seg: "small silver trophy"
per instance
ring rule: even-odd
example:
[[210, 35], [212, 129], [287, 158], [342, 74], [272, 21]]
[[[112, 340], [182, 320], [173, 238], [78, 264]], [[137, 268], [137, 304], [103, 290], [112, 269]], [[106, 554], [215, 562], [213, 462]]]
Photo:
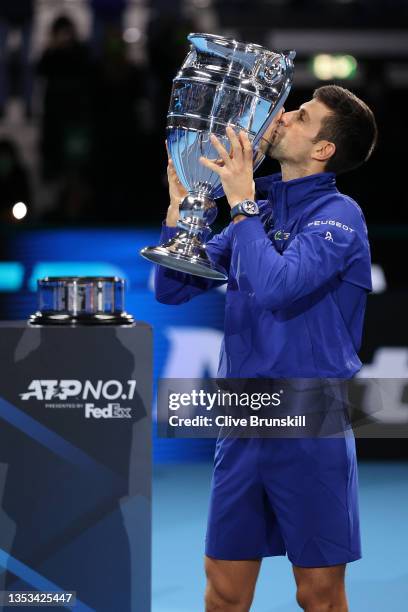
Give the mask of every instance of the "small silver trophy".
[[37, 281], [38, 311], [30, 316], [29, 323], [35, 325], [93, 325], [97, 324], [112, 325], [131, 325], [134, 321], [133, 317], [124, 311], [125, 281], [117, 277], [46, 277]]
[[192, 45], [185, 61], [173, 82], [167, 125], [167, 145], [178, 176], [188, 193], [180, 205], [180, 217], [177, 224], [179, 231], [172, 239], [163, 245], [143, 248], [139, 254], [151, 261], [169, 268], [216, 280], [227, 280], [225, 270], [211, 262], [206, 251], [205, 242], [217, 213], [215, 199], [223, 195], [220, 176], [198, 162], [200, 156], [216, 159], [219, 155], [210, 140], [210, 135], [214, 133], [228, 150], [227, 126], [247, 132], [254, 148], [254, 169], [261, 163], [264, 157], [258, 147], [264, 133], [286, 100], [292, 84], [294, 51], [275, 53], [255, 44], [245, 43], [215, 35], [198, 33], [187, 36]]

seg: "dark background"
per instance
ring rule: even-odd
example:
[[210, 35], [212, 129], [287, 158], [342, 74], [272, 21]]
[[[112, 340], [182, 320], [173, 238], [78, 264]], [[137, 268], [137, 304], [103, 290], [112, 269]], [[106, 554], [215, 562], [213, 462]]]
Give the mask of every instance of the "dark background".
[[[401, 0], [254, 0], [250, 3], [242, 0], [192, 0], [184, 2], [117, 0], [3, 0], [0, 4], [0, 201], [2, 222], [12, 222], [10, 206], [21, 198], [30, 208], [24, 223], [83, 224], [151, 224], [159, 222], [166, 207], [165, 160], [164, 144], [166, 115], [172, 81], [188, 49], [186, 37], [189, 32], [212, 25], [212, 32], [229, 35], [276, 49], [295, 48], [297, 52], [294, 85], [286, 105], [287, 109], [295, 108], [311, 96], [314, 88], [325, 83], [314, 76], [311, 63], [317, 53], [350, 54], [358, 61], [354, 79], [328, 79], [350, 88], [370, 105], [376, 114], [380, 132], [378, 149], [368, 165], [339, 179], [339, 187], [362, 204], [370, 226], [400, 226], [408, 222], [404, 199], [405, 143], [407, 136], [406, 109], [408, 105], [408, 4]], [[384, 250], [377, 231], [373, 234], [374, 256]], [[278, 170], [274, 162], [266, 162], [258, 173], [263, 174]], [[28, 146], [22, 148], [24, 131], [36, 132]]]

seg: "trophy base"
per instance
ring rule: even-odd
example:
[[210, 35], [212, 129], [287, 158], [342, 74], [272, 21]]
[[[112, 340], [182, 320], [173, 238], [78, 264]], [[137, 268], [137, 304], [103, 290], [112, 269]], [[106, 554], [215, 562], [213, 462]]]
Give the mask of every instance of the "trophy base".
[[164, 245], [153, 247], [145, 247], [140, 251], [140, 255], [152, 262], [174, 270], [214, 280], [227, 280], [228, 276], [222, 267], [210, 261], [204, 245], [194, 236], [188, 235], [186, 231], [181, 231], [177, 235]]
[[134, 322], [134, 318], [129, 314], [125, 312], [108, 314], [104, 313], [80, 314], [75, 315], [71, 313], [55, 312], [41, 312], [39, 311], [30, 316], [28, 323], [31, 325], [109, 325], [132, 325]]

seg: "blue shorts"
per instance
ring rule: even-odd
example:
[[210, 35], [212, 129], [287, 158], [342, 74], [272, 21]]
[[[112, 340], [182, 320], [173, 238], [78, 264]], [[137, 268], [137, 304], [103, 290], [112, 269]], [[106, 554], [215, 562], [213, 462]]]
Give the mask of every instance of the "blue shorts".
[[217, 440], [206, 541], [206, 555], [215, 559], [230, 560], [245, 560], [286, 554], [294, 565], [302, 567], [321, 567], [347, 563], [361, 558], [361, 548], [359, 524], [357, 467], [354, 437], [352, 433], [342, 438], [243, 439], [227, 437]]

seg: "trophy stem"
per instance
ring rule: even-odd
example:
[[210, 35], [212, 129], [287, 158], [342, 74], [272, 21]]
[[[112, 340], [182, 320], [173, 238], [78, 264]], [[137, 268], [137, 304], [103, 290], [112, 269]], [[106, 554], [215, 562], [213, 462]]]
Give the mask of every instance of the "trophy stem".
[[210, 225], [216, 217], [217, 211], [216, 202], [205, 194], [187, 195], [180, 207], [180, 217], [177, 223], [179, 230], [176, 235], [165, 244], [155, 247], [145, 247], [139, 252], [143, 257], [155, 263], [171, 269], [215, 280], [227, 280], [227, 275], [224, 269], [211, 261], [208, 255], [204, 241], [210, 232]]

